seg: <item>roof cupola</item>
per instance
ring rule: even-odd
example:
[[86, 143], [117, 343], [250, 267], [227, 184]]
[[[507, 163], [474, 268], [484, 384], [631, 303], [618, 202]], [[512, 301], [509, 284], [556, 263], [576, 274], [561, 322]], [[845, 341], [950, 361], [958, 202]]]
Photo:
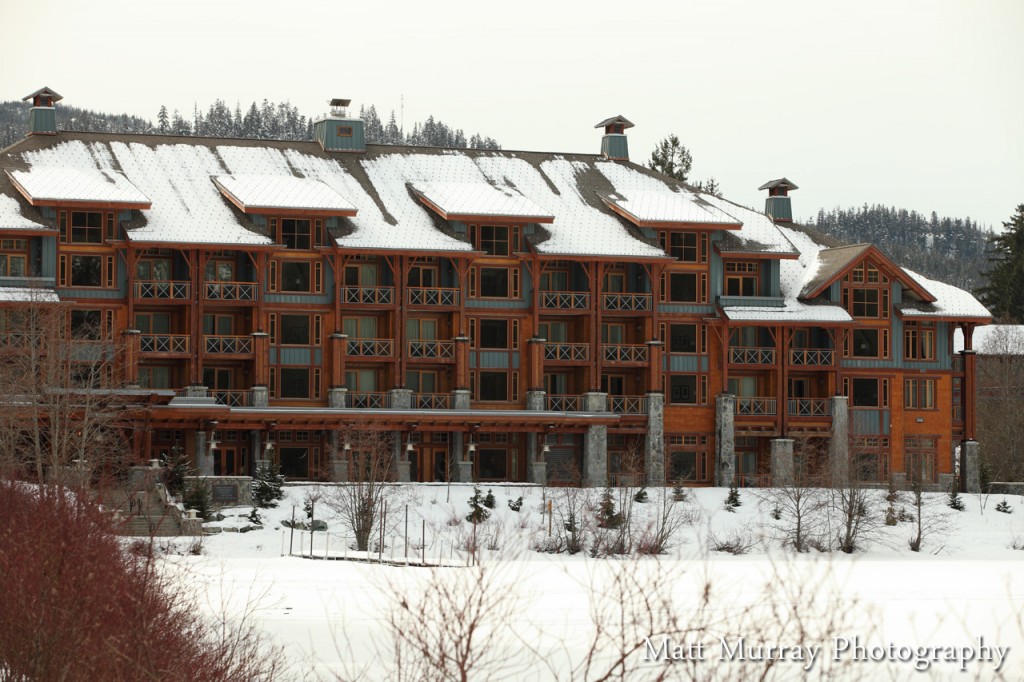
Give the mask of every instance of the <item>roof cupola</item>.
[[63, 97], [48, 87], [45, 87], [24, 97], [23, 101], [31, 99], [33, 105], [29, 117], [29, 135], [57, 135], [54, 104]]
[[361, 119], [349, 116], [347, 110], [351, 100], [347, 99], [334, 98], [328, 102], [331, 108], [330, 114], [314, 122], [313, 131], [314, 137], [325, 151], [334, 152], [357, 152], [361, 153], [366, 151], [364, 123]]
[[757, 189], [762, 190], [768, 190], [769, 194], [766, 199], [765, 214], [776, 222], [793, 222], [791, 203], [788, 192], [799, 188], [785, 177], [765, 183]]
[[613, 160], [629, 160], [627, 139], [625, 134], [625, 130], [635, 125], [620, 115], [605, 120], [597, 124], [595, 128], [605, 128], [605, 133], [602, 139], [601, 152], [604, 157]]

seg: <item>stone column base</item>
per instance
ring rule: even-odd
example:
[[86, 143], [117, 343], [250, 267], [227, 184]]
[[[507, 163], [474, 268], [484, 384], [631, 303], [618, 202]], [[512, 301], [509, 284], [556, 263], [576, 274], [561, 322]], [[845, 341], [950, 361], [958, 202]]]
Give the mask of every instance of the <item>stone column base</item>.
[[407, 460], [401, 460], [397, 462], [396, 477], [397, 482], [403, 483], [407, 483], [411, 481], [410, 472], [410, 462]]
[[778, 438], [771, 441], [770, 463], [772, 482], [772, 486], [786, 486], [794, 484], [794, 440], [786, 438]]
[[530, 482], [539, 485], [547, 485], [547, 471], [546, 462], [534, 462], [531, 467], [530, 476]]
[[458, 466], [458, 481], [464, 483], [469, 483], [473, 482], [473, 472], [472, 462], [468, 461], [459, 461]]

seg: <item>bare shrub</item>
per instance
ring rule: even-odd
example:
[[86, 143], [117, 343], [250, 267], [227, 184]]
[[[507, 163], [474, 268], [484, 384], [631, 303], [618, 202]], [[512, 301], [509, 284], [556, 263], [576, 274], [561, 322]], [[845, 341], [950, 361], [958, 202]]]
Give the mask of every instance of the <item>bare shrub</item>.
[[766, 490], [765, 501], [772, 505], [772, 518], [778, 522], [773, 525], [784, 546], [790, 547], [798, 553], [810, 552], [812, 541], [819, 538], [823, 532], [827, 499], [821, 487], [823, 481], [816, 472], [820, 471], [826, 454], [815, 440], [801, 439], [795, 442], [792, 479], [776, 481], [777, 485]]
[[709, 533], [708, 540], [709, 547], [712, 551], [719, 552], [723, 552], [735, 555], [742, 555], [748, 553], [754, 545], [754, 540], [750, 534], [741, 530], [735, 530], [723, 537], [719, 537]]
[[669, 489], [664, 487], [657, 490], [656, 497], [658, 511], [654, 517], [640, 532], [636, 544], [636, 549], [639, 554], [657, 555], [665, 553], [672, 545], [682, 528], [693, 523], [696, 517], [695, 512], [680, 504], [676, 504]]
[[346, 443], [350, 444], [348, 459], [347, 482], [330, 488], [329, 492], [325, 494], [324, 502], [351, 530], [355, 538], [357, 551], [369, 551], [371, 537], [376, 530], [385, 506], [389, 499], [394, 497], [396, 490], [393, 480], [393, 458], [391, 437], [387, 434], [379, 432], [358, 431], [345, 434]]

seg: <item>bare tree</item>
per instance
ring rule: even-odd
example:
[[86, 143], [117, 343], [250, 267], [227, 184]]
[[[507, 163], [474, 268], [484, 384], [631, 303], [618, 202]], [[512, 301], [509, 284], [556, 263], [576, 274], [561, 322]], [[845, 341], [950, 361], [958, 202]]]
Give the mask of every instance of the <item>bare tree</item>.
[[861, 548], [871, 540], [877, 539], [883, 520], [873, 507], [871, 497], [871, 491], [860, 478], [858, 467], [858, 451], [851, 436], [849, 448], [849, 457], [842, 475], [833, 479], [833, 484], [829, 492], [828, 508], [829, 522], [836, 548], [845, 553], [849, 554]]
[[809, 552], [813, 544], [821, 541], [826, 503], [826, 497], [822, 488], [823, 482], [820, 472], [825, 462], [827, 451], [820, 441], [806, 438], [795, 441], [793, 471], [789, 480], [776, 480], [776, 486], [767, 490], [764, 501], [772, 507], [770, 512], [775, 522], [774, 527], [780, 535], [783, 545], [791, 547], [798, 553]]
[[395, 493], [394, 474], [394, 460], [391, 437], [388, 433], [372, 431], [352, 431], [344, 434], [347, 469], [347, 482], [331, 488], [323, 500], [351, 529], [356, 540], [356, 550], [368, 552], [371, 537], [377, 527], [386, 502]]

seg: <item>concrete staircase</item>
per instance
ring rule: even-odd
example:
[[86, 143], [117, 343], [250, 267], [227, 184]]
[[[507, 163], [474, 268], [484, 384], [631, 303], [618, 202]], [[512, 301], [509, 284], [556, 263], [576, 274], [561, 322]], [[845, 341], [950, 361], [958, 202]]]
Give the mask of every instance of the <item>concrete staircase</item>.
[[181, 511], [168, 501], [166, 492], [161, 484], [153, 484], [146, 489], [131, 491], [125, 491], [108, 500], [108, 505], [116, 511], [121, 519], [120, 534], [125, 536], [144, 537], [191, 535], [201, 532], [201, 522], [182, 523]]

